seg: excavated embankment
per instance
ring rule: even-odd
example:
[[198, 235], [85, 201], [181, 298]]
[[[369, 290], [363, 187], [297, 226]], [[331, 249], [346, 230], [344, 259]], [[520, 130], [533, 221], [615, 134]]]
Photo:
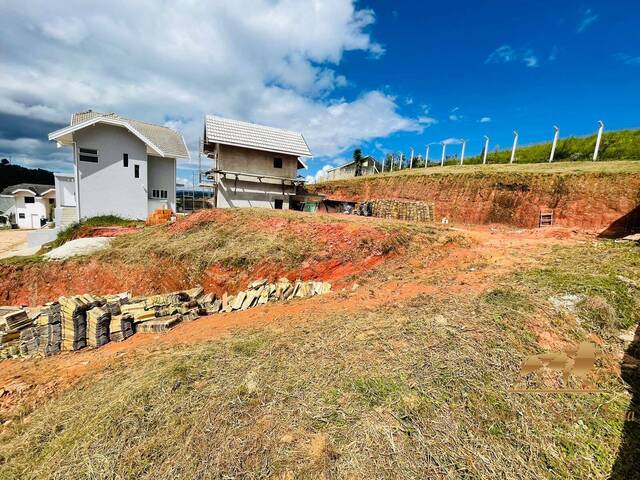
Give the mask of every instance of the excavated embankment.
[[541, 212], [553, 211], [553, 225], [576, 228], [613, 236], [640, 230], [640, 173], [621, 173], [609, 174], [600, 172], [571, 174], [543, 173], [495, 172], [483, 173], [476, 168], [470, 173], [414, 174], [365, 177], [356, 179], [322, 183], [309, 187], [313, 191], [325, 195], [331, 200], [358, 201], [377, 199], [397, 199], [434, 202], [437, 221], [445, 217], [454, 222], [473, 224], [497, 223], [529, 228], [538, 227]]

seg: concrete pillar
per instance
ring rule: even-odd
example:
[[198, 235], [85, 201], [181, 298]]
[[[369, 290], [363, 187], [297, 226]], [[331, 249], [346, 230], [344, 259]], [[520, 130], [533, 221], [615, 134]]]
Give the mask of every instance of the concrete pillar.
[[428, 165], [429, 157], [429, 144], [426, 145], [425, 158], [425, 169]]
[[598, 156], [599, 150], [600, 145], [603, 132], [604, 126], [603, 122], [600, 120], [598, 122], [599, 127], [598, 130], [596, 143], [593, 157], [593, 161], [596, 161]]
[[518, 133], [515, 129], [514, 132], [514, 139], [511, 156], [510, 163], [512, 163], [515, 161], [515, 157], [517, 145], [518, 137]]
[[488, 151], [489, 145], [489, 137], [485, 135], [484, 137], [485, 141], [484, 147], [483, 158], [483, 164], [486, 164], [487, 160]]
[[410, 162], [410, 167], [408, 168], [412, 169], [413, 165], [414, 155], [414, 151], [413, 147], [411, 147]]
[[559, 136], [559, 127], [558, 127], [554, 125], [553, 127], [555, 131], [554, 137], [551, 150], [549, 161], [550, 163], [553, 161], [557, 144]]
[[463, 165], [464, 158], [466, 145], [467, 140], [463, 140], [462, 143], [461, 156], [460, 165]]
[[441, 166], [444, 166], [445, 157], [446, 153], [446, 145], [443, 141], [442, 146], [442, 153], [441, 162]]

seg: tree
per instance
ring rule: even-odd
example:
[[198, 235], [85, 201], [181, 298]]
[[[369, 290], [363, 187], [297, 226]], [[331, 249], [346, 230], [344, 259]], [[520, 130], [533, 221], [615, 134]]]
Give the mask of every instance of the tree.
[[10, 163], [10, 162], [7, 158], [3, 158], [0, 162], [3, 165], [9, 165]]
[[355, 176], [361, 176], [362, 174], [362, 168], [364, 161], [361, 150], [359, 149], [355, 149], [353, 153], [353, 158], [355, 165]]

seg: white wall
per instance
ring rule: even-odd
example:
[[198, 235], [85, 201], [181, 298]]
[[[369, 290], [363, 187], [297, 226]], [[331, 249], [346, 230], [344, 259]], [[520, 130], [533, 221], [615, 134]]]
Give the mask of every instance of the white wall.
[[[78, 197], [80, 219], [100, 215], [113, 214], [132, 219], [145, 219], [148, 213], [147, 198], [147, 160], [146, 145], [140, 140], [124, 128], [108, 125], [98, 124], [73, 133], [77, 148], [76, 157], [79, 179]], [[98, 163], [79, 161], [79, 148], [98, 149]], [[123, 153], [128, 153], [129, 157], [128, 167], [123, 167]], [[134, 177], [134, 165], [139, 165], [140, 173], [139, 178]]]
[[237, 188], [235, 188], [236, 183], [232, 176], [228, 176], [226, 180], [222, 179], [218, 182], [217, 204], [217, 208], [275, 208], [275, 199], [283, 199], [283, 209], [289, 209], [289, 196], [295, 194], [295, 188], [291, 186], [285, 186], [285, 194], [282, 193], [282, 185], [266, 183], [266, 180], [261, 183], [238, 180], [237, 184]]
[[[175, 179], [176, 163], [176, 159], [148, 156], [148, 195], [149, 199], [148, 210], [148, 214], [159, 208], [170, 208], [174, 213], [176, 210], [176, 183]], [[167, 199], [152, 199], [152, 194], [153, 190], [167, 190]]]
[[74, 177], [60, 174], [55, 174], [56, 207], [76, 207], [76, 199], [75, 182]]
[[[36, 197], [32, 194], [27, 192], [17, 192], [15, 195], [15, 210], [16, 222], [19, 228], [24, 229], [41, 228], [40, 221], [41, 218], [48, 219], [49, 207], [49, 198], [55, 198], [55, 193], [51, 192], [44, 197]], [[25, 197], [34, 197], [34, 203], [25, 203]]]
[[[282, 185], [275, 180], [264, 178], [261, 183], [257, 178], [244, 177], [236, 183], [234, 175], [227, 175], [226, 179], [218, 177], [217, 208], [245, 208], [249, 207], [266, 208], [275, 208], [275, 199], [283, 199], [283, 209], [289, 209], [289, 195], [295, 194], [295, 187], [287, 185], [283, 194]], [[217, 168], [226, 171], [250, 173], [289, 178], [297, 178], [297, 157], [293, 156], [224, 145], [220, 146]], [[277, 157], [282, 159], [282, 168], [274, 168], [272, 160]]]

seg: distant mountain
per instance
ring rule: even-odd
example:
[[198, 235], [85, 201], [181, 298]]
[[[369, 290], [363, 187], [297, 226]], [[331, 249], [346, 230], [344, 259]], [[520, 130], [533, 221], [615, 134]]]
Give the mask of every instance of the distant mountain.
[[48, 185], [54, 185], [54, 176], [52, 172], [41, 169], [30, 169], [18, 165], [6, 164], [0, 164], [0, 191], [9, 186], [21, 183], [28, 183]]

